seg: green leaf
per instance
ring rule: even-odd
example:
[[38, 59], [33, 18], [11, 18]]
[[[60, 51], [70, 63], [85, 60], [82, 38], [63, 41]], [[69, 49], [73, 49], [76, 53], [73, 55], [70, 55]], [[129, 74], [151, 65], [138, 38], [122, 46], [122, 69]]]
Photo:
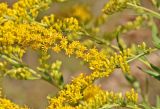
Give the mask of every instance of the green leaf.
[[151, 109], [150, 105], [149, 104], [144, 102], [145, 103], [139, 104], [142, 106], [140, 107], [144, 107], [141, 109]]
[[158, 80], [160, 80], [160, 74], [156, 72], [150, 70], [146, 70], [139, 67], [138, 66], [139, 69], [153, 77]]
[[152, 35], [153, 43], [156, 48], [160, 49], [160, 38], [157, 36], [159, 36], [158, 31], [158, 29], [155, 23], [153, 21], [152, 28]]
[[158, 73], [160, 74], [160, 68], [150, 63], [150, 65], [152, 68], [153, 69]]
[[39, 78], [32, 76], [30, 77], [28, 77], [27, 80], [38, 80]]
[[116, 39], [118, 46], [121, 52], [122, 51], [123, 53], [123, 47], [120, 42], [119, 36], [119, 32], [118, 32], [114, 35], [116, 35]]

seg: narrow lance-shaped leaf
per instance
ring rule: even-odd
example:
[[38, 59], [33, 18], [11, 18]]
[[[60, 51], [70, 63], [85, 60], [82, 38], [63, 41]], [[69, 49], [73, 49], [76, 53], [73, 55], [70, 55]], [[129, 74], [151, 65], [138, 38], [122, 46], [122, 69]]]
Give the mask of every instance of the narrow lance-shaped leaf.
[[116, 38], [118, 46], [121, 52], [122, 50], [123, 52], [123, 47], [120, 42], [119, 37], [119, 32], [116, 33]]
[[158, 35], [158, 29], [155, 23], [153, 21], [152, 28], [152, 35], [153, 43], [156, 48], [160, 49], [160, 38], [158, 37], [159, 33]]
[[158, 80], [160, 80], [160, 74], [159, 74], [156, 72], [150, 70], [146, 70], [139, 67], [138, 66], [139, 69], [153, 77], [157, 79]]
[[150, 65], [152, 68], [153, 69], [158, 73], [160, 74], [160, 68], [150, 63]]

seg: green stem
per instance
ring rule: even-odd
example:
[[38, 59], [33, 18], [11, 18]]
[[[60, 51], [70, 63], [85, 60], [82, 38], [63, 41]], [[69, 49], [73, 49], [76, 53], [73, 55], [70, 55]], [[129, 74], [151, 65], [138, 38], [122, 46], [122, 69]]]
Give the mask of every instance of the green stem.
[[144, 51], [144, 52], [139, 54], [128, 60], [126, 61], [129, 63], [147, 54], [157, 51], [157, 49], [151, 49]]
[[125, 106], [121, 106], [121, 104], [104, 104], [106, 105], [102, 105], [104, 106], [99, 108], [100, 109], [111, 109], [120, 107], [124, 107], [132, 109], [142, 109], [136, 105], [125, 104], [127, 105]]
[[119, 49], [117, 46], [113, 45], [102, 39], [95, 37], [89, 36], [91, 35], [84, 30], [85, 36], [90, 38], [91, 39], [95, 41], [97, 41], [98, 44], [103, 44], [107, 46], [109, 46], [114, 49], [116, 50], [120, 50]]
[[100, 109], [111, 109], [115, 107], [119, 107], [119, 104], [104, 104], [106, 105], [102, 105], [104, 106], [99, 108]]
[[145, 55], [149, 53], [144, 52], [142, 53], [137, 55], [131, 59], [130, 58], [127, 62], [129, 63]]
[[153, 16], [159, 19], [160, 19], [160, 14], [154, 11], [144, 7], [136, 5], [131, 3], [127, 3], [128, 5], [137, 9], [140, 9], [145, 11], [149, 13]]
[[23, 63], [19, 63], [19, 62], [11, 58], [4, 54], [0, 54], [0, 57], [4, 59], [10, 63], [14, 66], [17, 66], [15, 67], [20, 66], [32, 73], [36, 78], [37, 79], [41, 79], [46, 81], [55, 86], [59, 89], [62, 89], [63, 87], [64, 86], [60, 86], [53, 81], [49, 81], [44, 78], [43, 77], [43, 76], [39, 74], [35, 71], [24, 64]]
[[6, 55], [2, 54], [0, 54], [0, 57], [6, 60], [10, 63], [14, 65], [15, 66], [22, 66], [24, 68], [29, 71], [35, 76], [39, 79], [41, 78], [41, 75], [40, 75], [35, 71], [32, 69], [31, 69], [25, 65], [21, 63], [20, 63], [15, 60], [11, 58]]

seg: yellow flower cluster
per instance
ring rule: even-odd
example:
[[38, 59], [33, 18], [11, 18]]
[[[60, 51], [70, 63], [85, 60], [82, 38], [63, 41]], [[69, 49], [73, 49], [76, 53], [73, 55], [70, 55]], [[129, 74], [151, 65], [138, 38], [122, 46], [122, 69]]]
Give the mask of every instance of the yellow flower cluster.
[[70, 18], [66, 18], [62, 20], [59, 20], [58, 18], [57, 22], [53, 25], [53, 29], [54, 27], [57, 31], [61, 32], [59, 31], [63, 32], [67, 32], [78, 31], [80, 28], [78, 21], [78, 20], [72, 17]]
[[[80, 58], [89, 63], [89, 67], [90, 69], [95, 71], [97, 77], [104, 77], [104, 75], [108, 75], [111, 69], [111, 72], [113, 68], [114, 69], [118, 64], [122, 68], [123, 72], [129, 72], [129, 67], [127, 61], [126, 63], [127, 57], [128, 57], [132, 54], [131, 53], [130, 49], [124, 50], [124, 52], [119, 54], [120, 55], [116, 54], [115, 55], [110, 57], [110, 61], [103, 52], [99, 52], [96, 48], [88, 49], [83, 45], [79, 42], [78, 41], [74, 41], [70, 43], [68, 42], [66, 38], [62, 38], [62, 42], [61, 40], [58, 46], [58, 44], [54, 47], [53, 48], [54, 51], [58, 52], [62, 50], [64, 50], [66, 53], [66, 55], [70, 55], [69, 56], [74, 54], [77, 58]], [[100, 75], [97, 75], [96, 71], [97, 72], [101, 72]]]
[[[1, 94], [3, 93], [0, 91], [0, 109], [29, 109], [29, 108], [25, 106], [26, 107], [21, 107], [16, 104], [13, 103], [9, 100], [5, 98], [3, 98]], [[1, 87], [0, 89], [1, 91]]]
[[80, 30], [80, 28], [78, 20], [72, 17], [68, 18], [65, 18], [61, 20], [62, 19], [56, 19], [55, 21], [55, 18], [53, 14], [49, 15], [51, 16], [44, 16], [42, 20], [41, 21], [42, 25], [46, 25], [50, 27], [51, 27], [59, 32], [73, 32], [74, 31], [75, 32]]
[[[110, 58], [110, 60], [105, 57], [106, 56], [98, 52], [98, 50], [94, 48], [87, 51], [84, 51], [87, 49], [78, 42], [72, 42], [71, 45], [77, 45], [75, 46], [71, 46], [73, 51], [72, 50], [71, 54], [73, 53], [79, 57], [82, 56], [81, 58], [87, 62], [89, 63], [90, 69], [94, 70], [94, 72], [87, 76], [85, 76], [82, 74], [73, 80], [71, 84], [67, 85], [66, 86], [64, 90], [60, 91], [59, 96], [56, 98], [51, 99], [50, 104], [51, 105], [47, 108], [50, 109], [59, 109], [64, 106], [62, 105], [69, 104], [75, 104], [79, 102], [83, 99], [83, 90], [92, 84], [96, 79], [109, 76], [109, 74], [113, 72], [117, 65], [121, 65], [120, 66], [124, 72], [128, 72], [129, 69], [127, 64], [126, 61], [127, 56], [131, 55], [130, 54], [130, 50], [124, 50], [124, 52], [119, 54], [120, 55], [115, 54], [114, 56]], [[80, 51], [79, 47], [82, 48], [83, 52], [81, 51]], [[78, 52], [82, 55], [77, 55], [76, 53]], [[67, 54], [67, 55], [71, 55], [69, 54]]]
[[[88, 88], [92, 88], [91, 84], [97, 79], [104, 77], [108, 77], [114, 70], [115, 68], [120, 67], [123, 72], [129, 72], [129, 66], [127, 62], [127, 58], [132, 54], [129, 49], [123, 51], [108, 58], [103, 52], [99, 52], [96, 48], [89, 49], [78, 41], [71, 41], [67, 39], [71, 34], [73, 35], [80, 31], [80, 27], [78, 21], [74, 18], [66, 18], [62, 20], [58, 19], [55, 21], [54, 15], [49, 16], [44, 18], [39, 22], [35, 21], [39, 11], [44, 8], [48, 7], [51, 1], [52, 0], [20, 0], [13, 5], [13, 9], [7, 8], [7, 4], [2, 4], [2, 10], [7, 10], [5, 14], [0, 11], [0, 17], [1, 21], [0, 30], [0, 45], [3, 45], [0, 49], [0, 55], [8, 54], [8, 59], [12, 57], [13, 58], [12, 54], [18, 54], [20, 59], [23, 55], [23, 54], [27, 48], [31, 48], [35, 50], [40, 50], [46, 52], [50, 49], [56, 52], [64, 51], [67, 56], [75, 55], [76, 57], [81, 59], [88, 63], [89, 68], [94, 72], [89, 75], [84, 75], [82, 74], [73, 80], [71, 84], [66, 85], [63, 90], [60, 91], [57, 97], [51, 98], [50, 103], [47, 109], [71, 109], [78, 104], [84, 99], [92, 105], [90, 106], [94, 106], [94, 101], [90, 101], [90, 98], [86, 99], [89, 96], [94, 99], [97, 100], [103, 99], [102, 102], [109, 98], [114, 101], [122, 96], [115, 94], [109, 92], [105, 93], [98, 88], [95, 88], [94, 92], [101, 93], [98, 95], [94, 97], [96, 98], [91, 97], [94, 96], [85, 90]], [[32, 76], [30, 71], [24, 67], [17, 67], [7, 71], [7, 74], [11, 76], [11, 77], [27, 79]], [[56, 75], [57, 73], [51, 74], [51, 76], [60, 78], [63, 75]], [[127, 94], [128, 100], [133, 100], [135, 96], [129, 98], [130, 94]], [[115, 0], [113, 3], [109, 3], [110, 5], [116, 2], [122, 3]], [[55, 65], [50, 66], [55, 70]], [[8, 106], [9, 106], [10, 101], [6, 101]], [[107, 98], [101, 98], [104, 94]], [[97, 101], [98, 105], [102, 104], [101, 102]], [[108, 7], [104, 12], [107, 12]]]
[[75, 39], [78, 39], [79, 37], [79, 33], [81, 30], [81, 26], [80, 28], [79, 23], [77, 19], [72, 17], [68, 18], [60, 19], [56, 19], [54, 15], [52, 14], [49, 16], [42, 17], [44, 18], [41, 20], [41, 25], [43, 25], [54, 29], [58, 32], [62, 33], [64, 35], [68, 37], [66, 38], [71, 40]]
[[4, 13], [5, 12], [6, 12], [8, 8], [7, 9], [7, 4], [5, 3], [0, 3], [0, 15], [1, 17]]
[[26, 20], [31, 20], [33, 18], [35, 19], [37, 16], [40, 10], [41, 11], [43, 9], [49, 8], [48, 7], [50, 3], [51, 5], [52, 0], [20, 0], [14, 4], [13, 7], [14, 11], [16, 11], [16, 14], [20, 17], [26, 18]]
[[140, 51], [146, 53], [150, 53], [152, 50], [152, 48], [148, 47], [146, 43], [144, 41], [142, 44], [138, 45], [138, 49], [140, 49]]
[[18, 68], [14, 68], [9, 70], [9, 68], [5, 73], [5, 75], [9, 75], [7, 76], [18, 79], [30, 79], [32, 77], [32, 73], [26, 69], [22, 67], [23, 68], [20, 67]]
[[[25, 48], [30, 47], [34, 49], [41, 49], [45, 51], [46, 51], [51, 48], [56, 52], [63, 50], [65, 51], [66, 55], [70, 56], [71, 55], [76, 55], [76, 57], [81, 58], [85, 61], [89, 63], [89, 68], [94, 71], [93, 75], [95, 74], [96, 77], [104, 77], [104, 75], [108, 75], [117, 65], [121, 65], [120, 66], [124, 72], [128, 72], [128, 65], [126, 62], [127, 56], [126, 56], [122, 54], [119, 55], [115, 54], [115, 56], [109, 57], [112, 59], [108, 60], [104, 53], [99, 52], [96, 48], [88, 49], [78, 41], [73, 41], [71, 42], [66, 38], [63, 36], [69, 36], [70, 32], [73, 31], [78, 32], [78, 31], [80, 27], [77, 20], [73, 18], [67, 18], [62, 21], [61, 20], [57, 20], [57, 22], [50, 26], [46, 28], [46, 27], [36, 22], [28, 23], [22, 23], [18, 24], [14, 22], [11, 20], [4, 22], [4, 24], [0, 26], [0, 33], [4, 34], [0, 37], [0, 44], [4, 46], [13, 46], [15, 45], [25, 49]], [[53, 15], [49, 17], [47, 22], [49, 21], [53, 22]], [[66, 34], [64, 33], [67, 32]], [[99, 75], [96, 74], [98, 73]]]
[[[120, 106], [118, 107], [120, 107], [124, 105], [124, 103], [128, 102], [132, 103], [136, 105], [137, 101], [135, 100], [137, 100], [137, 96], [135, 96], [135, 94], [138, 95], [138, 94], [134, 92], [134, 94], [133, 92], [134, 90], [133, 89], [130, 91], [126, 92], [127, 97], [123, 97], [122, 94], [123, 93], [116, 93], [112, 92], [104, 91], [99, 88], [98, 89], [97, 91], [97, 86], [88, 87], [90, 88], [89, 90], [91, 91], [92, 90], [94, 91], [95, 89], [97, 93], [94, 93], [94, 95], [85, 101], [81, 101], [83, 102], [78, 106], [77, 105], [76, 109], [90, 109], [105, 108], [111, 108], [112, 105], [114, 107], [112, 108]], [[132, 97], [132, 99], [128, 98], [128, 96]], [[134, 100], [136, 101], [133, 101]]]
[[[62, 109], [67, 107], [69, 109], [91, 109], [104, 108], [102, 107], [108, 108], [106, 107], [111, 105], [116, 106], [122, 106], [127, 105], [124, 103], [132, 103], [136, 105], [138, 101], [137, 102], [138, 96], [138, 94], [134, 92], [133, 88], [131, 91], [126, 92], [125, 97], [122, 96], [122, 93], [116, 93], [112, 92], [104, 91], [97, 86], [91, 84], [87, 84], [86, 81], [84, 81], [84, 77], [81, 78], [78, 77], [78, 81], [76, 80], [77, 78], [74, 80], [73, 80], [71, 84], [66, 86], [66, 89], [62, 90], [57, 98], [53, 98], [50, 100], [50, 104], [48, 108], [46, 109]], [[83, 78], [83, 80], [80, 81], [82, 81], [84, 86], [82, 87], [81, 85], [81, 88], [79, 87], [82, 83], [78, 84], [79, 79], [81, 79]], [[77, 86], [72, 86], [75, 85]], [[85, 87], [86, 85], [86, 89]], [[71, 100], [73, 101], [70, 101]]]
[[52, 0], [19, 0], [19, 1], [13, 4], [13, 8], [11, 9], [12, 8], [8, 8], [7, 4], [3, 3], [0, 4], [1, 12], [0, 10], [0, 15], [1, 23], [2, 23], [8, 20], [12, 20], [16, 22], [30, 22], [35, 20], [38, 15], [39, 12], [44, 9], [48, 8], [48, 7], [52, 2]]
[[79, 20], [84, 22], [89, 20], [91, 17], [90, 11], [89, 10], [87, 6], [83, 5], [77, 5], [79, 4], [75, 5], [72, 9], [71, 14], [71, 16], [73, 16], [79, 19]]
[[[14, 45], [14, 44], [18, 45], [23, 48], [32, 47], [30, 48], [37, 49], [43, 49], [44, 51], [49, 49], [50, 48], [51, 48], [56, 52], [63, 50], [65, 51], [66, 55], [70, 56], [71, 55], [76, 55], [77, 58], [80, 58], [89, 63], [89, 68], [94, 71], [90, 76], [80, 76], [74, 80], [72, 84], [71, 85], [67, 85], [65, 90], [60, 91], [59, 97], [56, 99], [51, 100], [51, 105], [48, 107], [54, 108], [59, 107], [65, 102], [69, 102], [74, 104], [76, 103], [83, 98], [82, 92], [81, 92], [88, 84], [93, 83], [94, 80], [100, 78], [107, 76], [111, 73], [113, 72], [117, 65], [121, 65], [120, 66], [124, 72], [128, 72], [128, 65], [126, 62], [126, 60], [129, 55], [129, 50], [119, 54], [120, 55], [116, 54], [108, 59], [107, 58], [103, 53], [99, 52], [96, 48], [88, 49], [78, 41], [74, 41], [70, 42], [60, 33], [58, 33], [55, 29], [51, 28], [46, 28], [40, 25], [34, 23], [32, 24], [23, 24], [15, 25], [13, 21], [8, 21], [2, 26], [1, 27], [1, 31], [5, 31], [3, 36], [1, 37], [1, 41], [0, 43], [3, 45]], [[17, 30], [22, 30], [20, 31]], [[6, 36], [11, 36], [9, 37]]]
[[16, 47], [10, 46], [3, 46], [1, 47], [0, 48], [0, 53], [3, 54], [7, 55], [11, 57], [15, 57], [16, 58], [17, 56], [18, 59], [22, 59], [23, 56], [25, 52], [25, 50], [20, 48], [21, 47], [15, 46]]
[[49, 26], [53, 26], [56, 21], [55, 22], [55, 18], [54, 14], [49, 15], [51, 16], [45, 16], [41, 19], [41, 23], [44, 25]]
[[64, 89], [59, 92], [59, 96], [54, 98], [51, 98], [50, 100], [50, 104], [47, 109], [60, 109], [65, 106], [67, 106], [67, 104], [70, 105], [68, 104], [74, 105], [80, 101], [82, 98], [83, 100], [83, 95], [82, 93], [85, 87], [86, 88], [91, 82], [92, 84], [92, 82], [88, 76], [85, 76], [82, 74], [77, 77], [78, 78], [73, 79], [71, 84], [66, 85]]
[[126, 92], [126, 94], [125, 94], [127, 102], [136, 103], [138, 102], [138, 95], [134, 90], [133, 88], [130, 92]]
[[11, 101], [4, 98], [0, 98], [0, 109], [30, 109], [26, 107], [21, 107], [11, 102]]
[[26, 23], [18, 24], [18, 25], [16, 24], [12, 21], [7, 21], [9, 22], [5, 22], [3, 26], [2, 24], [0, 27], [1, 30], [0, 31], [3, 35], [0, 38], [0, 44], [8, 46], [14, 46], [14, 45], [22, 47], [20, 48], [25, 48], [30, 47], [34, 49], [41, 49], [45, 50], [49, 49], [49, 48], [56, 40], [59, 36], [59, 35], [54, 29], [50, 28], [48, 29], [43, 27], [43, 26], [36, 24], [30, 24]]
[[139, 0], [109, 0], [109, 2], [107, 2], [102, 11], [106, 14], [109, 15], [114, 14], [114, 13], [122, 10], [126, 8], [127, 8], [128, 4], [127, 6], [127, 3], [132, 3], [136, 4], [139, 3]]
[[90, 85], [84, 89], [83, 94], [83, 100], [88, 101], [94, 97], [95, 95], [96, 94], [101, 92], [102, 90], [100, 87], [92, 84]]

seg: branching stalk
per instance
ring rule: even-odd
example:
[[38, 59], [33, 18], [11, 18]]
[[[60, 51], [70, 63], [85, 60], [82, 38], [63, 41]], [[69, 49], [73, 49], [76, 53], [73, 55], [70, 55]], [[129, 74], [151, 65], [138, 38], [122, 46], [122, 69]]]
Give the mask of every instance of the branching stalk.
[[128, 5], [134, 8], [143, 10], [149, 13], [153, 16], [159, 19], [160, 19], [160, 14], [154, 11], [144, 7], [136, 5], [131, 3], [127, 3]]

